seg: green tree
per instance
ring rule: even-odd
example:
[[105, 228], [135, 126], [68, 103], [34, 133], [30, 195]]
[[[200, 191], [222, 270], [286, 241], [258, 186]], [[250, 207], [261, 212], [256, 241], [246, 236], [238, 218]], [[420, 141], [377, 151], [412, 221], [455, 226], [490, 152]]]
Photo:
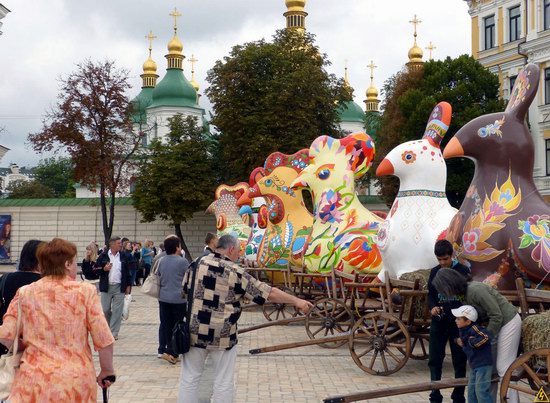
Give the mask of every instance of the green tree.
[[74, 177], [74, 171], [72, 162], [69, 157], [60, 157], [58, 158], [52, 157], [40, 161], [37, 167], [34, 168], [34, 179], [38, 182], [48, 187], [53, 190], [54, 197], [59, 198], [75, 198], [75, 190], [73, 186], [75, 184]]
[[234, 46], [229, 55], [222, 60], [218, 60], [208, 74], [207, 79], [211, 86], [205, 91], [213, 105], [214, 115], [211, 123], [219, 130], [221, 179], [229, 183], [248, 179], [248, 175], [255, 167], [263, 165], [266, 157], [274, 151], [293, 153], [302, 148], [308, 148], [315, 138], [324, 134], [339, 136], [337, 102], [352, 99], [343, 82], [327, 72], [325, 68], [331, 64], [314, 44], [314, 36], [308, 33], [301, 34], [290, 30], [280, 30], [274, 35], [272, 43], [262, 40]]
[[187, 257], [192, 258], [185, 243], [181, 229], [181, 224], [191, 218], [195, 212], [204, 210], [211, 201], [212, 195], [215, 188], [215, 175], [212, 167], [211, 140], [203, 128], [198, 126], [196, 118], [191, 116], [183, 117], [179, 114], [169, 119], [170, 131], [165, 142], [154, 140], [150, 145], [147, 151], [147, 155], [143, 157], [140, 168], [140, 173], [136, 180], [133, 194], [134, 206], [142, 215], [142, 221], [147, 222], [153, 221], [158, 217], [163, 220], [170, 221], [174, 227], [176, 234], [183, 241], [182, 245]]
[[7, 199], [34, 199], [53, 198], [54, 194], [53, 190], [49, 187], [35, 180], [30, 181], [20, 180], [10, 182], [6, 188], [6, 192], [8, 195]]
[[74, 167], [74, 180], [89, 188], [99, 188], [102, 223], [105, 243], [107, 243], [112, 234], [115, 211], [115, 195], [127, 186], [134, 157], [140, 146], [143, 132], [133, 130], [133, 122], [131, 118], [131, 105], [125, 94], [130, 87], [127, 70], [117, 69], [113, 61], [96, 62], [89, 60], [77, 65], [76, 71], [61, 79], [60, 90], [57, 103], [47, 114], [41, 132], [30, 134], [28, 138], [35, 151], [39, 152], [57, 150], [66, 150], [70, 156]]
[[[499, 97], [499, 83], [497, 77], [486, 69], [471, 56], [463, 55], [453, 59], [449, 57], [444, 60], [426, 62], [420, 71], [412, 72], [403, 70], [386, 80], [383, 91], [386, 96], [379, 135], [377, 137], [377, 153], [374, 166], [377, 166], [387, 153], [403, 142], [418, 139], [422, 136], [431, 111], [438, 102], [445, 101], [449, 102], [453, 109], [451, 125], [441, 145], [442, 150], [459, 128], [480, 115], [504, 110], [506, 104]], [[473, 176], [474, 168], [473, 162], [464, 158], [447, 160], [447, 196], [451, 204], [456, 207], [460, 206]], [[399, 182], [396, 177], [380, 177], [379, 181], [384, 199], [388, 205], [392, 204], [398, 190]]]

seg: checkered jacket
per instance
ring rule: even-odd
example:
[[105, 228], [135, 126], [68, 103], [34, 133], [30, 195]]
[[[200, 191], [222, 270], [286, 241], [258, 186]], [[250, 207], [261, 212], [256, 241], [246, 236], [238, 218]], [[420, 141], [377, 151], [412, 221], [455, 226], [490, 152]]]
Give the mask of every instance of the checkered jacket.
[[[241, 314], [241, 299], [246, 298], [260, 305], [265, 303], [271, 291], [270, 286], [254, 278], [239, 266], [220, 254], [215, 253], [201, 258], [197, 268], [193, 302], [190, 325], [191, 341], [191, 346], [214, 350], [230, 349], [237, 344], [237, 322]], [[183, 281], [183, 290], [186, 299], [192, 276], [192, 271], [188, 270], [185, 274]]]

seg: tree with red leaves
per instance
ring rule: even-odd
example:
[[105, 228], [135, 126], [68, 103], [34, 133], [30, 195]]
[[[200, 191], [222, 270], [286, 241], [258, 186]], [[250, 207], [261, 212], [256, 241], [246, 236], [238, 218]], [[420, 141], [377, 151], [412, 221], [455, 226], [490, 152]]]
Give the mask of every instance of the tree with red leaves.
[[74, 179], [82, 185], [92, 189], [99, 188], [104, 238], [107, 243], [112, 234], [115, 209], [115, 195], [123, 193], [127, 188], [130, 177], [129, 172], [134, 164], [134, 156], [140, 147], [143, 130], [133, 130], [133, 122], [131, 118], [130, 103], [125, 92], [130, 88], [127, 70], [116, 68], [113, 61], [96, 62], [87, 60], [77, 66], [77, 70], [61, 80], [57, 103], [46, 115], [41, 132], [29, 134], [28, 139], [35, 151], [39, 152], [52, 151], [67, 151], [74, 165]]

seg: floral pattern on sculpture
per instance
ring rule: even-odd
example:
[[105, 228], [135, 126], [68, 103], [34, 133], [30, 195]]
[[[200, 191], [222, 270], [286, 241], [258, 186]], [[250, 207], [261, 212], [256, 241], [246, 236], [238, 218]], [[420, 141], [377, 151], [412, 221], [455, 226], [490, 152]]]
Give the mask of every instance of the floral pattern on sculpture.
[[520, 239], [520, 244], [519, 248], [527, 248], [533, 245], [535, 245], [531, 253], [532, 258], [546, 271], [550, 273], [550, 216], [546, 215], [534, 215], [525, 220], [518, 221], [518, 227], [523, 233]]

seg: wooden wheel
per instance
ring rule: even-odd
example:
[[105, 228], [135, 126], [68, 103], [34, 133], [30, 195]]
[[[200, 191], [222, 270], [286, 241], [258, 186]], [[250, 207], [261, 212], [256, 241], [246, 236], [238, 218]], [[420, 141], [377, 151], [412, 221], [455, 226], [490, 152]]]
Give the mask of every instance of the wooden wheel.
[[408, 331], [404, 324], [395, 316], [385, 312], [373, 312], [365, 315], [358, 320], [353, 327], [349, 340], [349, 347], [351, 355], [355, 363], [364, 371], [373, 375], [390, 375], [400, 370], [405, 364], [410, 356], [411, 350], [410, 336]]
[[[338, 300], [331, 298], [322, 298], [314, 302], [314, 307], [307, 313], [305, 325], [306, 331], [310, 339], [334, 336], [350, 331], [354, 323], [353, 314], [350, 308]], [[347, 343], [347, 340], [334, 342], [320, 343], [319, 346], [326, 348], [336, 348]]]
[[428, 358], [428, 343], [426, 338], [421, 335], [412, 335], [411, 338], [411, 349], [410, 358], [416, 360], [424, 360]]
[[[523, 354], [513, 362], [506, 372], [502, 380], [500, 388], [501, 403], [507, 402], [506, 396], [509, 389], [516, 390], [536, 397], [542, 387], [547, 396], [550, 396], [550, 348], [540, 348]], [[515, 376], [519, 372], [521, 376]], [[517, 379], [518, 383], [514, 383]]]
[[[272, 321], [281, 319], [285, 319], [295, 317], [300, 313], [294, 306], [282, 303], [275, 303], [273, 304], [265, 304], [262, 306], [262, 310], [265, 317], [268, 321]], [[284, 286], [282, 289], [285, 293], [293, 294], [292, 290]]]
[[277, 303], [273, 304], [265, 304], [262, 306], [262, 310], [265, 317], [268, 321], [273, 321], [281, 319], [285, 319], [294, 317], [298, 315], [298, 311], [294, 308], [296, 307], [286, 304], [282, 303]]

